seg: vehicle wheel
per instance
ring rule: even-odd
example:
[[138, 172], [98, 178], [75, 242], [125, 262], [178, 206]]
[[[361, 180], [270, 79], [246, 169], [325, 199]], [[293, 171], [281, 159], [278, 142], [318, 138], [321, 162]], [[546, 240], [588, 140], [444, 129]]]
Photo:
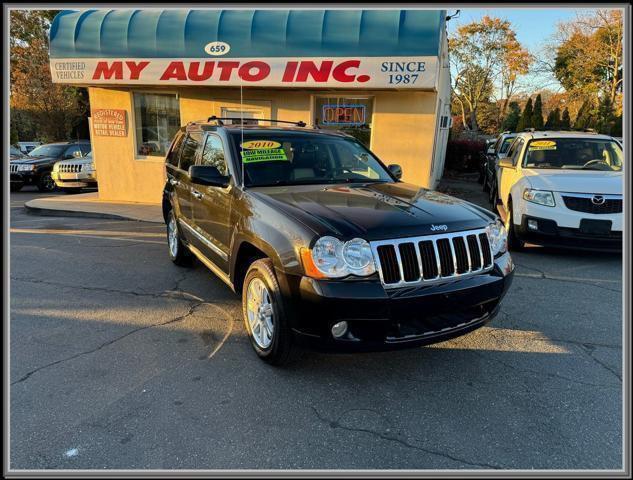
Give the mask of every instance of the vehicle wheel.
[[507, 233], [508, 243], [508, 249], [515, 251], [522, 251], [526, 243], [520, 239], [517, 235], [514, 222], [513, 223], [512, 213], [513, 209], [511, 200], [508, 203], [508, 213], [506, 217], [507, 220], [505, 225]]
[[169, 256], [173, 263], [180, 266], [191, 266], [193, 255], [187, 247], [182, 242], [173, 209], [168, 213], [167, 232], [168, 246]]
[[41, 192], [52, 192], [56, 190], [56, 185], [50, 173], [45, 173], [40, 179], [37, 185], [38, 190]]
[[23, 187], [23, 185], [21, 184], [13, 184], [13, 182], [10, 186], [10, 191], [12, 192], [16, 192], [20, 191]]
[[65, 193], [68, 194], [77, 194], [82, 192], [82, 188], [64, 188], [60, 189]]
[[293, 348], [291, 330], [286, 317], [281, 292], [274, 271], [272, 263], [269, 259], [260, 259], [251, 264], [245, 278], [242, 291], [242, 301], [244, 322], [252, 345], [258, 356], [263, 360], [273, 365], [282, 365], [290, 360]]
[[483, 183], [483, 191], [485, 192], [489, 192], [489, 185], [486, 176], [484, 176]]
[[492, 184], [489, 188], [488, 193], [489, 191], [489, 195], [488, 199], [493, 209], [493, 211], [496, 207], [497, 195], [497, 188], [495, 184]]

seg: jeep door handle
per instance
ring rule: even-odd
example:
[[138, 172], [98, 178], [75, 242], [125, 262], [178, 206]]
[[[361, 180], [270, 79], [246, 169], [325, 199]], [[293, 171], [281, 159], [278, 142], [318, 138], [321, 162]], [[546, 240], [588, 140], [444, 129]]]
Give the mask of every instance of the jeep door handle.
[[205, 196], [202, 193], [196, 190], [192, 190], [192, 194], [196, 199], [200, 200]]
[[179, 185], [180, 182], [178, 180], [171, 178], [170, 177], [169, 182], [172, 186], [176, 186]]

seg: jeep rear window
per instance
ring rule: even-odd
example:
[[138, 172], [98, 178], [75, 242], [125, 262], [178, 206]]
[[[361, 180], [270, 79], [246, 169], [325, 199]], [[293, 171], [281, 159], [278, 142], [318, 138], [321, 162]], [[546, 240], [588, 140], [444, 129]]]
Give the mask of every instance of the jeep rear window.
[[237, 159], [243, 163], [245, 185], [250, 187], [259, 186], [315, 184], [387, 182], [395, 181], [382, 163], [368, 150], [355, 139], [318, 134], [286, 134], [282, 132], [252, 131], [245, 131], [243, 135], [239, 132], [230, 134], [237, 152]]

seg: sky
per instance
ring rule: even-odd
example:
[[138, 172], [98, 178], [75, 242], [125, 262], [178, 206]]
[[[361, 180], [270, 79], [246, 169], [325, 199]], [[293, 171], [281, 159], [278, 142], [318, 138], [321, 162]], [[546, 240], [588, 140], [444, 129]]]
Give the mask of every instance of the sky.
[[[476, 21], [487, 15], [504, 19], [510, 21], [520, 43], [535, 55], [539, 53], [546, 42], [548, 42], [557, 29], [557, 23], [572, 20], [576, 18], [577, 13], [584, 13], [587, 9], [557, 7], [553, 8], [536, 7], [532, 8], [512, 8], [494, 7], [492, 8], [462, 8], [458, 17], [450, 20], [447, 24], [449, 35], [454, 34], [459, 26]], [[531, 85], [538, 86], [543, 81], [550, 89], [555, 90], [560, 85], [551, 77], [543, 79], [533, 74], [527, 76], [526, 80]], [[449, 9], [446, 14], [451, 15], [455, 14], [455, 9]]]

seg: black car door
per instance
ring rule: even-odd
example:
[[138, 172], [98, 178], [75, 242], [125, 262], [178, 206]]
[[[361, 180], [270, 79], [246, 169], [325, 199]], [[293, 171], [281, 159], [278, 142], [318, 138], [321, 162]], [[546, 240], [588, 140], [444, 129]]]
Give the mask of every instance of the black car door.
[[193, 216], [192, 207], [191, 182], [188, 174], [188, 170], [190, 166], [195, 164], [199, 147], [202, 140], [202, 134], [197, 132], [192, 132], [187, 134], [183, 141], [180, 151], [178, 168], [174, 170], [174, 176], [175, 182], [172, 183], [176, 197], [177, 206], [179, 213], [179, 218], [190, 226], [193, 224], [192, 220]]

